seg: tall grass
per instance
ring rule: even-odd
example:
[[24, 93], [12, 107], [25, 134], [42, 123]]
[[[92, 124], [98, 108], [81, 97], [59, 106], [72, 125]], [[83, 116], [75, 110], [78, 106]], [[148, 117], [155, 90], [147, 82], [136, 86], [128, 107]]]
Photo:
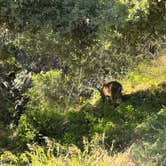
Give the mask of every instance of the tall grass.
[[16, 165], [43, 166], [95, 166], [125, 166], [123, 165], [131, 166], [135, 166], [128, 152], [116, 154], [117, 155], [112, 156], [104, 146], [104, 143], [100, 136], [96, 135], [91, 142], [88, 142], [88, 140], [84, 138], [84, 150], [82, 151], [72, 144], [67, 147], [64, 153], [64, 147], [63, 147], [59, 144], [55, 144], [49, 140], [47, 139], [47, 144], [48, 142], [53, 146], [48, 147], [44, 147], [36, 145], [28, 145], [29, 147], [29, 151], [27, 151], [18, 156], [17, 156], [12, 153], [7, 151], [2, 155], [1, 156], [0, 161], [1, 165], [5, 166], [10, 165]]

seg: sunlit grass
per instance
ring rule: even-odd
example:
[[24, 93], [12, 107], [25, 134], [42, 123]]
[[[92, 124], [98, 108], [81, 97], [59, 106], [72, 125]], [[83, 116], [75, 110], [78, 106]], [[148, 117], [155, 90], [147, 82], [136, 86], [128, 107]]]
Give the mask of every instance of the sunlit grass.
[[[35, 145], [31, 145], [30, 150], [25, 152], [18, 156], [15, 155], [9, 151], [7, 151], [2, 155], [1, 156], [1, 164], [2, 166], [15, 165], [19, 165], [40, 166], [125, 166], [123, 165], [130, 166], [135, 166], [135, 165], [128, 151], [121, 153], [119, 153], [113, 156], [109, 154], [107, 150], [103, 147], [100, 147], [99, 145], [87, 143], [84, 151], [80, 151], [75, 145], [69, 145], [67, 152], [66, 154], [58, 153], [56, 156], [53, 151], [54, 146], [49, 148], [51, 149], [45, 149], [44, 147]], [[89, 150], [89, 146], [95, 146], [90, 152]]]
[[122, 81], [121, 80], [124, 89], [124, 93], [131, 93], [135, 92], [139, 90], [145, 90], [149, 88], [154, 86], [156, 87], [157, 85], [166, 81], [166, 56], [164, 55], [157, 59], [138, 65], [138, 67], [129, 72]]

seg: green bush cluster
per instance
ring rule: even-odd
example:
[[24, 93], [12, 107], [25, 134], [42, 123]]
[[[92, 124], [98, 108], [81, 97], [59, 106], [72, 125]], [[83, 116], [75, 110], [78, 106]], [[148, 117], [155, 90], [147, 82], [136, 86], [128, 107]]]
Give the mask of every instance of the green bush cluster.
[[[3, 87], [0, 86], [0, 100], [1, 98], [0, 107], [0, 121], [3, 122], [4, 126], [5, 125], [11, 124], [10, 123], [13, 118], [14, 111], [13, 106], [13, 104], [11, 100], [11, 95], [8, 90]], [[1, 81], [0, 83], [1, 85]]]
[[[161, 109], [158, 114], [151, 117], [148, 122], [144, 123], [140, 126], [137, 128], [136, 133], [140, 133], [137, 135], [141, 138], [138, 138], [136, 142], [132, 145], [130, 154], [131, 153], [135, 161], [138, 165], [145, 165], [149, 166], [156, 165], [165, 165], [166, 153], [166, 126], [166, 117], [165, 110], [163, 109]], [[142, 133], [143, 135], [140, 134]]]
[[[54, 140], [52, 144], [60, 144], [65, 148], [61, 151], [62, 155], [66, 153], [66, 148], [71, 145], [77, 146], [83, 153], [85, 150], [85, 137], [89, 142], [93, 141], [96, 134], [104, 135], [103, 140], [99, 141], [99, 145], [103, 141], [106, 148], [108, 150], [113, 154], [118, 151], [124, 150], [127, 147], [142, 137], [141, 141], [133, 145], [131, 153], [140, 164], [146, 162], [142, 154], [146, 153], [150, 163], [160, 163], [164, 162], [164, 155], [162, 155], [163, 151], [162, 147], [164, 142], [165, 132], [164, 125], [165, 121], [164, 116], [164, 109], [161, 114], [156, 115], [160, 107], [165, 104], [165, 100], [166, 96], [164, 83], [158, 85], [154, 85], [147, 89], [138, 91], [130, 94], [124, 94], [122, 102], [118, 101], [114, 106], [110, 100], [103, 102], [99, 96], [99, 92], [95, 91], [91, 98], [87, 99], [82, 103], [72, 100], [68, 103], [67, 96], [57, 97], [64, 94], [64, 90], [68, 90], [69, 87], [65, 84], [61, 86], [63, 79], [61, 71], [57, 70], [53, 70], [48, 72], [33, 75], [31, 88], [24, 94], [29, 100], [23, 113], [22, 113], [15, 131], [10, 141], [4, 139], [0, 142], [2, 147], [9, 143], [11, 148], [20, 153], [30, 148], [32, 144], [44, 146], [44, 148], [49, 149], [52, 145], [49, 140]], [[139, 126], [144, 122], [150, 125], [144, 129], [142, 126], [139, 131]], [[146, 132], [154, 135], [153, 139], [149, 139], [152, 136], [146, 137]], [[148, 144], [143, 151], [141, 147], [143, 143]], [[15, 163], [24, 161], [16, 157]], [[59, 153], [53, 147], [53, 155]], [[2, 138], [6, 137], [6, 131], [2, 134]], [[35, 154], [33, 153], [28, 154], [33, 158]], [[156, 153], [159, 153], [159, 157], [156, 159]], [[136, 154], [139, 148], [141, 153]], [[91, 146], [95, 148], [96, 144]], [[149, 147], [153, 144], [153, 148]], [[151, 123], [149, 119], [152, 119]]]
[[[135, 134], [135, 130], [137, 126], [148, 119], [153, 115], [157, 113], [156, 111], [162, 103], [164, 104], [166, 95], [164, 91], [161, 87], [152, 88], [145, 91], [139, 91], [132, 94], [124, 95], [124, 101], [117, 104], [117, 106], [112, 105], [111, 101], [104, 102], [99, 99], [94, 105], [90, 104], [90, 99], [88, 100], [81, 106], [77, 104], [73, 105], [68, 105], [68, 109], [59, 103], [56, 99], [57, 94], [60, 90], [57, 81], [61, 81], [60, 72], [58, 71], [54, 71], [44, 74], [35, 75], [34, 78], [33, 87], [26, 93], [29, 97], [29, 102], [27, 105], [25, 113], [21, 117], [18, 127], [18, 133], [19, 139], [22, 143], [26, 143], [37, 142], [41, 145], [44, 137], [54, 138], [58, 142], [64, 145], [73, 144], [77, 145], [81, 149], [83, 146], [83, 137], [87, 137], [90, 141], [96, 132], [100, 134], [105, 133], [105, 141], [110, 148], [114, 143], [114, 150], [120, 150], [124, 148], [131, 143], [133, 138]], [[62, 102], [66, 102], [63, 99]]]

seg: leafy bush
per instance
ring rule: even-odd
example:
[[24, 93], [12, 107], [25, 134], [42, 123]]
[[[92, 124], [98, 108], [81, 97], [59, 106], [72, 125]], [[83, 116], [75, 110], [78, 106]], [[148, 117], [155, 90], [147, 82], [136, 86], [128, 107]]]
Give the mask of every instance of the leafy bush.
[[0, 100], [1, 98], [0, 107], [0, 121], [4, 123], [4, 125], [6, 125], [10, 124], [10, 123], [13, 118], [12, 118], [14, 113], [13, 104], [11, 100], [10, 101], [11, 95], [8, 91], [8, 90], [3, 87], [3, 89], [0, 84]]
[[33, 107], [32, 108], [32, 109], [36, 107], [41, 109], [48, 108], [52, 109], [54, 108], [59, 112], [64, 112], [68, 109], [79, 103], [81, 103], [81, 101], [86, 100], [85, 97], [81, 98], [81, 94], [83, 85], [80, 81], [79, 77], [75, 75], [65, 75], [59, 70], [52, 70], [50, 71], [45, 73], [41, 72], [42, 73], [33, 76], [33, 80], [32, 81], [33, 83], [32, 88], [29, 89], [28, 95], [30, 99], [29, 106]]
[[0, 141], [0, 145], [1, 149], [0, 147], [0, 152], [1, 154], [10, 143], [10, 141], [9, 137], [10, 133], [7, 127], [5, 127], [3, 123], [0, 121], [0, 132], [1, 130], [0, 135], [0, 139], [1, 137]]
[[24, 114], [22, 114], [21, 119], [20, 117], [19, 124], [17, 130], [16, 145], [17, 147], [16, 148], [20, 150], [26, 149], [25, 148], [27, 145], [27, 143], [32, 143], [37, 133], [37, 130], [32, 126], [27, 119], [27, 116]]
[[149, 121], [150, 122], [143, 123], [138, 129], [137, 127], [136, 133], [138, 134], [138, 138], [134, 144], [132, 145], [130, 153], [131, 153], [133, 157], [135, 162], [139, 165], [145, 165], [149, 166], [156, 165], [165, 165], [166, 153], [165, 154], [166, 148], [166, 123], [166, 117], [165, 110], [163, 109], [161, 109], [159, 113], [151, 118]]
[[46, 73], [42, 73], [34, 76], [33, 81], [33, 85], [27, 94], [30, 99], [26, 109], [26, 114], [28, 121], [37, 131], [36, 137], [39, 142], [41, 142], [43, 136], [46, 136], [54, 138], [63, 144], [74, 144], [81, 148], [82, 146], [82, 138], [85, 137], [91, 139], [95, 133], [106, 133], [106, 142], [110, 147], [114, 142], [114, 150], [118, 150], [122, 149], [129, 144], [131, 140], [135, 133], [135, 129], [142, 121], [147, 119], [155, 113], [160, 104], [164, 104], [165, 94], [162, 87], [153, 87], [144, 91], [139, 91], [132, 94], [124, 95], [124, 102], [118, 103], [115, 108], [110, 101], [103, 103], [100, 98], [96, 98], [96, 103], [90, 104], [92, 99], [87, 100], [83, 105], [78, 108], [77, 104], [73, 105], [68, 105], [68, 107], [63, 107], [68, 96], [63, 96], [62, 100], [58, 98], [63, 92], [62, 87], [66, 85], [64, 84], [61, 86], [61, 71], [51, 71]]

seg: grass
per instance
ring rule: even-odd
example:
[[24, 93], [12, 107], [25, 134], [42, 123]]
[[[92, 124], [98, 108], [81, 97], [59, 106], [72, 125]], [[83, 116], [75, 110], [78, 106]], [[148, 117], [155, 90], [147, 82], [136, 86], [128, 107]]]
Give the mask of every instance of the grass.
[[[142, 109], [142, 111], [155, 112], [151, 115], [144, 122], [139, 124], [135, 129], [135, 138], [134, 142], [130, 148], [130, 154], [132, 158], [136, 165], [145, 166], [149, 166], [166, 165], [166, 127], [166, 110], [162, 109], [162, 104], [166, 106], [166, 55], [164, 54], [157, 59], [146, 63], [140, 64], [137, 69], [133, 73], [131, 72], [127, 75], [123, 83], [124, 87], [124, 93], [136, 94], [133, 96], [138, 100], [137, 96], [141, 97], [140, 101], [145, 96], [145, 105], [140, 105], [139, 109]], [[142, 92], [144, 95], [142, 97]], [[151, 97], [155, 97], [152, 99]]]
[[166, 118], [166, 110], [162, 109], [161, 110], [156, 116], [151, 117], [150, 121], [142, 124], [138, 127], [136, 132], [138, 135], [138, 137], [134, 143], [132, 144], [130, 153], [133, 157], [133, 159], [137, 165], [152, 166], [161, 165], [165, 165], [166, 163]]
[[124, 88], [124, 92], [125, 94], [128, 93], [130, 94], [139, 91], [141, 91], [149, 89], [149, 88], [158, 86], [159, 84], [166, 83], [166, 55], [163, 53], [159, 58], [148, 62], [145, 62], [141, 64], [136, 68], [132, 71], [129, 72], [121, 82], [122, 82]]
[[[137, 165], [142, 166], [155, 166], [164, 164], [166, 157], [166, 144], [165, 140], [166, 136], [166, 113], [162, 106], [166, 104], [166, 56], [164, 54], [157, 59], [140, 64], [126, 75], [121, 82], [123, 86], [124, 102], [120, 103], [117, 107], [112, 106], [110, 102], [104, 103], [100, 100], [100, 95], [96, 92], [90, 100], [85, 105], [81, 107], [79, 111], [69, 112], [65, 115], [66, 126], [61, 126], [61, 118], [58, 123], [59, 125], [58, 130], [63, 127], [60, 138], [56, 137], [56, 140], [52, 142], [51, 146], [39, 146], [34, 144], [30, 145], [29, 150], [17, 155], [7, 151], [1, 155], [0, 165], [29, 165], [34, 166], [39, 165], [40, 166], [46, 165], [50, 166], [54, 165], [61, 166], [61, 165], [72, 166], [83, 165], [92, 166], [108, 166], [133, 166]], [[57, 116], [54, 118], [52, 113], [51, 118], [52, 130], [58, 131], [53, 123], [56, 120]], [[54, 144], [61, 140], [64, 147]], [[95, 137], [97, 132], [101, 136], [104, 132], [105, 137], [100, 136], [99, 138]], [[0, 135], [4, 139], [7, 135]], [[45, 131], [44, 126], [40, 130]], [[0, 147], [4, 146], [4, 144], [0, 143]], [[86, 137], [86, 141], [82, 138]], [[42, 118], [40, 122], [42, 125]], [[42, 115], [46, 118], [45, 114]]]
[[[87, 142], [87, 140], [84, 146], [85, 151], [81, 151], [74, 145], [69, 145], [67, 151], [68, 152], [64, 154], [60, 152], [61, 148], [58, 144], [53, 146], [49, 149], [46, 150], [46, 149], [40, 146], [34, 145], [29, 146], [29, 151], [25, 151], [25, 152], [18, 156], [15, 155], [9, 151], [6, 151], [1, 157], [1, 166], [16, 165], [43, 166], [76, 166], [80, 165], [85, 166], [122, 166], [126, 165], [131, 166], [135, 166], [130, 156], [129, 152], [127, 152], [119, 153], [113, 156], [111, 156], [107, 150], [103, 147], [94, 141], [98, 141], [99, 137], [95, 137], [92, 142]], [[56, 150], [56, 156], [55, 153], [55, 148]]]

